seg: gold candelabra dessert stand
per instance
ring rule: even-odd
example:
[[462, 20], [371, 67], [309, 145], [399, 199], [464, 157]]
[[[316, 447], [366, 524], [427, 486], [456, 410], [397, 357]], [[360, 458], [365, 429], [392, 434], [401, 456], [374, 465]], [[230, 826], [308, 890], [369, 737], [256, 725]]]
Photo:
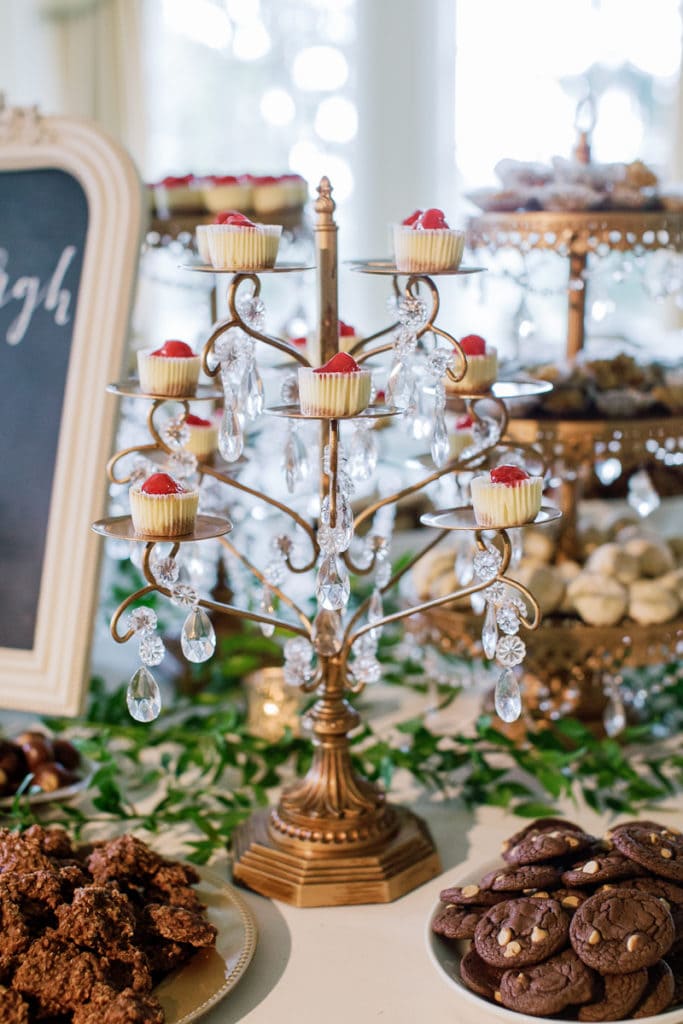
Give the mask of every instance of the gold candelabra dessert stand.
[[[196, 603], [204, 609], [276, 627], [314, 642], [318, 663], [302, 690], [318, 695], [306, 718], [313, 744], [313, 762], [306, 776], [285, 788], [276, 806], [256, 813], [236, 832], [233, 845], [234, 878], [259, 892], [299, 906], [334, 905], [391, 901], [440, 872], [439, 856], [425, 824], [408, 809], [391, 804], [380, 787], [360, 777], [351, 762], [349, 735], [360, 723], [360, 715], [346, 697], [363, 689], [363, 683], [353, 676], [350, 660], [354, 643], [368, 631], [484, 590], [500, 580], [523, 596], [528, 611], [520, 614], [520, 623], [533, 631], [541, 621], [538, 605], [532, 594], [507, 576], [512, 544], [504, 527], [496, 529], [503, 557], [495, 574], [453, 594], [365, 622], [369, 599], [360, 604], [336, 639], [321, 638], [321, 611], [313, 622], [280, 586], [271, 585], [272, 592], [291, 615], [286, 619], [203, 598]], [[317, 263], [319, 362], [325, 362], [338, 351], [337, 271], [337, 231], [330, 182], [323, 177], [317, 193], [315, 232]], [[237, 294], [247, 283], [258, 296], [261, 274], [236, 272], [228, 288], [229, 318], [215, 326], [203, 350], [203, 368], [211, 378], [219, 372], [211, 356], [219, 337], [236, 326], [253, 339], [278, 349], [303, 366], [311, 365], [305, 356], [284, 340], [265, 334], [245, 321], [238, 310]], [[132, 478], [120, 467], [121, 460], [134, 453], [171, 455], [156, 421], [157, 410], [168, 401], [181, 402], [187, 415], [190, 401], [217, 398], [221, 394], [210, 385], [182, 398], [142, 395], [134, 381], [111, 387], [116, 394], [135, 395], [152, 402], [147, 422], [153, 442], [120, 451], [107, 464], [110, 481], [127, 484]], [[141, 541], [145, 544], [142, 568], [147, 584], [122, 602], [111, 620], [112, 637], [121, 644], [133, 635], [120, 627], [124, 612], [152, 591], [171, 597], [171, 590], [157, 582], [151, 567], [155, 545], [169, 538], [137, 537], [128, 516], [102, 520], [93, 527], [104, 535]], [[340, 418], [306, 417], [297, 404], [266, 410], [284, 418], [320, 420], [321, 444], [320, 495], [329, 499], [329, 526], [336, 528], [338, 486]], [[314, 568], [321, 550], [315, 529], [290, 507], [236, 479], [227, 468], [200, 461], [197, 471], [281, 511], [303, 532], [310, 546], [310, 557], [294, 565], [291, 547], [284, 558], [289, 571], [306, 574]], [[412, 566], [454, 530], [470, 529], [481, 552], [488, 548], [469, 508], [438, 512], [437, 533], [380, 590], [389, 592]], [[409, 275], [403, 294], [413, 298], [422, 286], [431, 298], [431, 311], [417, 336], [429, 333], [453, 346], [457, 369], [447, 371], [456, 380], [465, 375], [466, 359], [456, 341], [437, 325], [438, 291], [430, 276]], [[449, 473], [483, 464], [493, 444], [466, 459], [451, 459], [416, 484], [376, 502], [355, 517], [355, 529], [383, 506], [398, 501]], [[182, 543], [213, 536], [263, 584], [265, 575], [229, 540], [230, 523], [217, 517], [199, 516], [194, 534], [175, 538], [172, 557]], [[395, 324], [360, 342], [354, 354], [359, 363], [393, 347], [381, 339], [395, 328]], [[379, 558], [375, 549], [369, 565], [355, 565], [348, 549], [340, 555], [350, 573], [368, 575]], [[373, 262], [357, 265], [356, 269], [389, 275], [399, 293], [397, 268]], [[477, 421], [477, 401], [488, 397], [505, 414], [502, 398], [480, 394], [464, 396]], [[359, 418], [382, 418], [398, 410], [372, 404]], [[548, 522], [560, 515], [555, 509], [539, 512], [539, 522]], [[276, 267], [274, 272], [295, 272], [304, 267]], [[214, 273], [213, 268], [189, 268]]]

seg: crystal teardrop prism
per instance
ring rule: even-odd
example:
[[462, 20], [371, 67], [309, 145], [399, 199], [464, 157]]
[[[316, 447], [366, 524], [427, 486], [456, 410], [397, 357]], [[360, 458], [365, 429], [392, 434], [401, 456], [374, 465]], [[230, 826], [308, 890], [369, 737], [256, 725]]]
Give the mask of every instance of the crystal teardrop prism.
[[435, 415], [434, 425], [431, 440], [431, 454], [433, 462], [437, 468], [442, 468], [448, 461], [450, 453], [450, 449], [447, 429], [443, 409], [438, 409]]
[[146, 723], [153, 721], [159, 716], [161, 709], [161, 697], [159, 687], [151, 672], [146, 667], [141, 666], [132, 677], [128, 686], [126, 696], [127, 707], [132, 718], [139, 722]]
[[496, 611], [495, 607], [492, 603], [488, 603], [482, 631], [482, 644], [484, 653], [487, 659], [491, 660], [495, 657], [498, 640], [498, 630], [496, 618]]
[[255, 361], [252, 361], [246, 376], [245, 389], [245, 411], [248, 418], [253, 421], [259, 417], [263, 411], [264, 405], [264, 388], [263, 381]]
[[241, 456], [243, 449], [243, 434], [238, 414], [234, 406], [226, 406], [220, 424], [218, 438], [218, 446], [221, 456], [228, 462], [234, 462]]
[[184, 623], [181, 634], [181, 645], [184, 656], [189, 662], [200, 663], [209, 660], [215, 652], [216, 646], [216, 634], [210, 619], [206, 612], [200, 608], [194, 608], [189, 613]]
[[342, 621], [338, 612], [322, 608], [317, 614], [313, 623], [311, 637], [314, 648], [319, 655], [332, 656], [341, 650], [343, 639]]
[[[275, 616], [275, 609], [273, 601], [272, 591], [268, 586], [264, 586], [259, 603], [258, 610], [260, 614], [271, 616]], [[267, 638], [272, 636], [275, 631], [275, 625], [270, 623], [260, 622], [257, 624], [263, 636]]]
[[344, 564], [333, 554], [328, 554], [321, 560], [316, 581], [316, 598], [322, 607], [332, 611], [340, 610], [345, 607], [348, 601], [350, 592], [350, 583], [348, 573]]
[[606, 733], [608, 737], [612, 738], [620, 734], [626, 728], [626, 715], [623, 702], [619, 693], [612, 691], [605, 707], [603, 714], [603, 722]]
[[[370, 624], [378, 621], [383, 617], [384, 613], [381, 591], [376, 587], [373, 591], [369, 601], [367, 617]], [[373, 639], [378, 639], [381, 634], [381, 627], [376, 627], [369, 631]]]
[[501, 673], [496, 684], [494, 698], [494, 704], [496, 712], [500, 719], [507, 723], [512, 723], [520, 717], [522, 708], [519, 684], [513, 671], [508, 668]]

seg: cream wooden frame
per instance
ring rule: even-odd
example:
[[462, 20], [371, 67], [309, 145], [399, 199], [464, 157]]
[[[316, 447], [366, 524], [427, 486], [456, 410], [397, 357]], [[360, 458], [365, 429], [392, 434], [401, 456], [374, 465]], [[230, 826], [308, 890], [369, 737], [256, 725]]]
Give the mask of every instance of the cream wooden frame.
[[59, 168], [76, 177], [85, 192], [89, 214], [80, 287], [73, 330], [55, 468], [33, 648], [29, 651], [0, 647], [0, 707], [51, 714], [76, 715], [82, 708], [87, 689], [92, 628], [98, 588], [101, 541], [91, 530], [91, 522], [104, 515], [106, 500], [105, 464], [111, 452], [117, 403], [105, 394], [106, 383], [119, 377], [123, 363], [139, 254], [142, 223], [142, 188], [132, 159], [115, 142], [91, 124], [63, 118], [40, 117], [34, 108], [0, 108], [0, 170]]

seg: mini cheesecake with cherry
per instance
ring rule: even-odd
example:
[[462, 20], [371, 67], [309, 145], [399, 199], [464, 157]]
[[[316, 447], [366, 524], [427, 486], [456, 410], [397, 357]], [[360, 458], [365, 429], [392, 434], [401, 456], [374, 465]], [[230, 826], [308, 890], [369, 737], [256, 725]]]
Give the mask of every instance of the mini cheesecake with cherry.
[[240, 271], [255, 271], [269, 269], [275, 265], [282, 229], [281, 225], [265, 225], [256, 223], [239, 211], [229, 210], [218, 214], [213, 225], [199, 225], [196, 231], [197, 245], [202, 258], [216, 269]]
[[194, 533], [199, 497], [199, 490], [187, 488], [167, 473], [159, 472], [151, 475], [142, 484], [134, 484], [129, 491], [131, 514], [136, 534], [149, 537], [178, 537]]
[[541, 507], [543, 484], [542, 477], [533, 477], [520, 467], [511, 465], [501, 465], [473, 479], [471, 485], [472, 502], [476, 523], [483, 527], [509, 527], [520, 526], [534, 521]]
[[166, 340], [160, 348], [153, 350], [142, 350], [137, 353], [138, 371], [141, 391], [146, 394], [167, 397], [182, 397], [194, 395], [197, 387], [201, 361], [188, 344], [179, 340]]
[[299, 394], [301, 411], [306, 415], [327, 417], [331, 418], [352, 416], [363, 411], [369, 405], [371, 389], [371, 372], [362, 369], [350, 355], [339, 351], [324, 366], [317, 368], [299, 368], [298, 373]]
[[464, 251], [465, 235], [463, 231], [451, 228], [446, 220], [443, 211], [437, 208], [430, 208], [426, 210], [417, 209], [400, 223], [393, 226], [394, 259], [398, 270], [411, 273], [433, 273], [450, 270], [456, 270], [460, 265]]
[[497, 378], [498, 370], [497, 348], [488, 344], [483, 337], [475, 334], [469, 334], [460, 339], [459, 344], [467, 360], [466, 372], [460, 380], [454, 381], [447, 375], [446, 380], [446, 386], [448, 390], [457, 393], [479, 394], [488, 391]]

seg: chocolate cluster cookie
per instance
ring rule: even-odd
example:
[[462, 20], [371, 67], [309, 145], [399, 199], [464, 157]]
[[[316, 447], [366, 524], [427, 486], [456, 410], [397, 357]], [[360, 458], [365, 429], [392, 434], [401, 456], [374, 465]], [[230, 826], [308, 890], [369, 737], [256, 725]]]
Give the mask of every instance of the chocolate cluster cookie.
[[617, 826], [600, 839], [590, 835], [577, 824], [550, 817], [532, 822], [502, 844], [504, 864], [483, 876], [478, 883], [442, 890], [443, 906], [433, 919], [432, 928], [446, 943], [472, 940], [459, 965], [463, 983], [481, 997], [522, 1013], [594, 1022], [650, 1017], [683, 1002], [683, 883], [683, 839], [679, 832], [652, 821], [630, 821]]

